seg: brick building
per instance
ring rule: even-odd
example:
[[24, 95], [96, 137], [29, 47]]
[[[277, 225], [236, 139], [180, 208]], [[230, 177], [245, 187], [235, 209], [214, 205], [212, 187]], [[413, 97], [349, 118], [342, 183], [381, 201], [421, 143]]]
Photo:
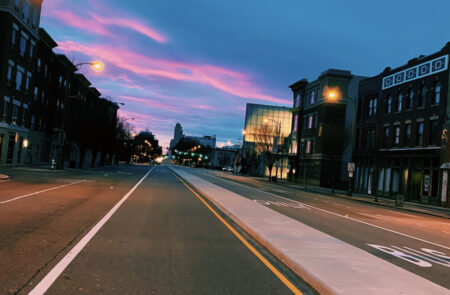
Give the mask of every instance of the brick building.
[[31, 123], [29, 113], [33, 95], [34, 84], [33, 80], [36, 61], [36, 46], [38, 39], [39, 24], [42, 1], [10, 0], [1, 0], [0, 5], [0, 39], [3, 43], [0, 47], [0, 164], [23, 164], [29, 156], [27, 149], [29, 141], [29, 130]]
[[[357, 94], [359, 81], [365, 77], [352, 75], [350, 71], [330, 69], [323, 72], [316, 80], [309, 82], [303, 79], [289, 86], [293, 93], [293, 119], [291, 135], [292, 139], [290, 163], [290, 179], [304, 184], [325, 187], [346, 188], [348, 183], [347, 168], [347, 163], [351, 161], [352, 139], [352, 130], [354, 111], [354, 105]], [[341, 93], [338, 101], [331, 102], [325, 98], [329, 88]]]
[[406, 64], [395, 69], [387, 68], [377, 76], [361, 82], [360, 87], [359, 105], [357, 125], [356, 148], [354, 154], [357, 164], [357, 170], [355, 176], [355, 190], [362, 192], [386, 196], [404, 195], [406, 200], [432, 204], [440, 204], [442, 173], [439, 169], [444, 162], [449, 162], [445, 158], [445, 142], [441, 137], [443, 130], [448, 127], [449, 106], [448, 102], [449, 64], [450, 42], [439, 51], [427, 56], [421, 56], [412, 59]]

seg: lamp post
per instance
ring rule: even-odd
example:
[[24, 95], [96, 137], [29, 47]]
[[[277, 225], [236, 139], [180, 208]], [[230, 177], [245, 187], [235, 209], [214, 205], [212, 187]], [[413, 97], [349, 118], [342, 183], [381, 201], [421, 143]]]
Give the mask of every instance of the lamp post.
[[[65, 91], [64, 106], [63, 113], [61, 121], [61, 124], [58, 135], [58, 141], [56, 169], [60, 170], [64, 170], [64, 150], [65, 136], [64, 132], [65, 126], [67, 103], [69, 96], [69, 85], [71, 85], [72, 79], [69, 73], [67, 77], [67, 83], [66, 81]], [[78, 70], [80, 66], [85, 65], [90, 65], [94, 71], [103, 71], [103, 63], [96, 61], [94, 62], [89, 62], [79, 63], [74, 65], [77, 70]]]
[[[342, 98], [342, 95], [338, 87], [334, 88], [329, 88], [325, 90], [325, 97], [326, 101], [332, 103], [336, 103], [343, 99], [352, 103], [353, 107], [352, 119], [351, 140], [351, 145], [352, 147], [350, 159], [351, 163], [348, 163], [349, 181], [347, 192], [347, 196], [352, 196], [353, 182], [354, 165], [353, 161], [353, 146], [355, 130], [356, 120], [356, 100], [349, 97]], [[333, 189], [334, 191], [334, 186]]]
[[[281, 123], [275, 120], [269, 118], [265, 118], [264, 117], [263, 122], [267, 123], [270, 121], [274, 123], [275, 123], [277, 129], [276, 130], [276, 135], [274, 138], [274, 148], [272, 149], [274, 153], [278, 154], [278, 147], [281, 140]], [[276, 164], [276, 179], [278, 179], [278, 167]], [[276, 150], [275, 147], [275, 141], [276, 143]], [[282, 170], [282, 164], [281, 166], [281, 172]], [[283, 154], [283, 151], [282, 152]]]

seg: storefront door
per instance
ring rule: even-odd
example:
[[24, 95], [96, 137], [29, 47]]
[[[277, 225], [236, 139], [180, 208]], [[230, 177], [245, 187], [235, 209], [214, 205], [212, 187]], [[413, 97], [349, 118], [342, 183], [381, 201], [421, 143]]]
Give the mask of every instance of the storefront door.
[[411, 189], [410, 193], [409, 198], [411, 201], [418, 201], [420, 200], [421, 188], [422, 178], [422, 174], [421, 170], [414, 170], [412, 171], [411, 182]]

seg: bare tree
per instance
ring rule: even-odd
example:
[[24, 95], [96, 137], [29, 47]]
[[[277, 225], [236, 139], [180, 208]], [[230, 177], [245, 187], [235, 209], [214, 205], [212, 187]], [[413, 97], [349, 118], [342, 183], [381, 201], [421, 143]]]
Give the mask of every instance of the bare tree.
[[272, 169], [274, 165], [278, 155], [274, 152], [274, 144], [275, 138], [279, 138], [279, 128], [275, 128], [271, 126], [267, 125], [261, 125], [256, 129], [254, 133], [255, 143], [255, 147], [256, 151], [262, 155], [264, 159], [265, 164], [269, 170], [269, 180], [273, 179], [272, 178]]

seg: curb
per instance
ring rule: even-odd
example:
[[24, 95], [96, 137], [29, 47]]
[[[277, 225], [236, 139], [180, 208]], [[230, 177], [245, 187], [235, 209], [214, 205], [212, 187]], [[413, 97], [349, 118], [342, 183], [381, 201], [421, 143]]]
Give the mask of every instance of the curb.
[[320, 294], [328, 295], [328, 294], [332, 295], [336, 294], [319, 278], [315, 276], [302, 267], [293, 260], [283, 254], [281, 250], [278, 249], [268, 241], [262, 237], [250, 227], [246, 225], [243, 221], [236, 216], [231, 213], [225, 208], [201, 190], [184, 178], [175, 171], [171, 169], [170, 170], [185, 181], [194, 188], [212, 203], [220, 210], [237, 224], [241, 228], [254, 239], [271, 253], [275, 257], [296, 274], [316, 291]]

